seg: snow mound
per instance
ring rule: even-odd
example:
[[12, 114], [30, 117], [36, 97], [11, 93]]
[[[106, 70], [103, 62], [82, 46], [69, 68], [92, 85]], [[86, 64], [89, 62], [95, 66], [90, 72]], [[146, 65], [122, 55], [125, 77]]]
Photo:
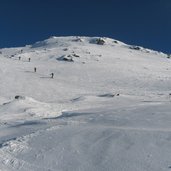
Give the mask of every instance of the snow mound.
[[11, 120], [25, 118], [33, 118], [31, 117], [37, 118], [35, 117], [43, 118], [49, 116], [58, 116], [59, 114], [58, 108], [50, 104], [38, 101], [30, 97], [16, 95], [14, 99], [1, 105], [0, 106], [0, 112], [1, 114], [0, 119], [5, 120]]

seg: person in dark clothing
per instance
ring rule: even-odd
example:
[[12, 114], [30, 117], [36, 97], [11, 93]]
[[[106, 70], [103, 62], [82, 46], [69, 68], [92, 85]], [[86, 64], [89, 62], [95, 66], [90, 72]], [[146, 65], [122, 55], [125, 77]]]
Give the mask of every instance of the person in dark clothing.
[[31, 58], [28, 58], [29, 63], [31, 60]]
[[34, 66], [34, 72], [38, 71], [37, 70], [36, 66], [35, 68]]
[[19, 60], [21, 60], [21, 57], [19, 55]]
[[53, 79], [54, 75], [54, 73], [52, 73], [50, 74], [52, 79]]

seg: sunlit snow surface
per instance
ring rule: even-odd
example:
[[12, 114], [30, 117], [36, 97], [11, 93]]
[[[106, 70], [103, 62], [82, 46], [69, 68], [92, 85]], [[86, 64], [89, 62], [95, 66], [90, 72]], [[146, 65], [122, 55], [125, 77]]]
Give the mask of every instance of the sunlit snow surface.
[[[0, 49], [0, 165], [0, 171], [116, 171], [171, 171], [171, 60], [165, 54], [140, 47], [127, 45], [121, 42], [107, 38], [102, 38], [105, 44], [98, 44], [99, 38], [81, 37], [52, 37], [46, 40], [22, 47], [16, 48]], [[54, 79], [51, 78], [51, 73], [54, 73]], [[34, 73], [34, 67], [38, 69]]]

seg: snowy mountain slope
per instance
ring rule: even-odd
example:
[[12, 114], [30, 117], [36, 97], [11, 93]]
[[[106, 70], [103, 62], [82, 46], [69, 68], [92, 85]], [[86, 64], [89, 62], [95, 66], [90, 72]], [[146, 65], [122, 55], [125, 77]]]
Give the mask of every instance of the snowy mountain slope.
[[[134, 170], [141, 171], [161, 171], [170, 170], [171, 166], [170, 140], [171, 122], [170, 108], [171, 62], [165, 54], [141, 47], [128, 45], [116, 40], [107, 38], [89, 37], [52, 37], [46, 40], [35, 43], [35, 44], [17, 48], [6, 48], [0, 50], [0, 143], [0, 170], [6, 171], [11, 170], [27, 171], [31, 170], [35, 171], [42, 170], [48, 171], [83, 170], [103, 170], [130, 171]], [[49, 75], [54, 72], [54, 79]], [[34, 67], [38, 69], [34, 73]]]

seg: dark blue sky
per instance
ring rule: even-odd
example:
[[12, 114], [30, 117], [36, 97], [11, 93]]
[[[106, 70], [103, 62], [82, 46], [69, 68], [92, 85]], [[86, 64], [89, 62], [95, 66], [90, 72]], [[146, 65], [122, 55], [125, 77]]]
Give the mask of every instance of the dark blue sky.
[[0, 28], [0, 47], [22, 46], [28, 44], [34, 43], [36, 41], [43, 40], [53, 35], [56, 36], [80, 35], [85, 36], [103, 36], [117, 39], [129, 44], [133, 44], [142, 46], [171, 54], [171, 0], [26, 0], [0, 0], [0, 17], [1, 21]]

